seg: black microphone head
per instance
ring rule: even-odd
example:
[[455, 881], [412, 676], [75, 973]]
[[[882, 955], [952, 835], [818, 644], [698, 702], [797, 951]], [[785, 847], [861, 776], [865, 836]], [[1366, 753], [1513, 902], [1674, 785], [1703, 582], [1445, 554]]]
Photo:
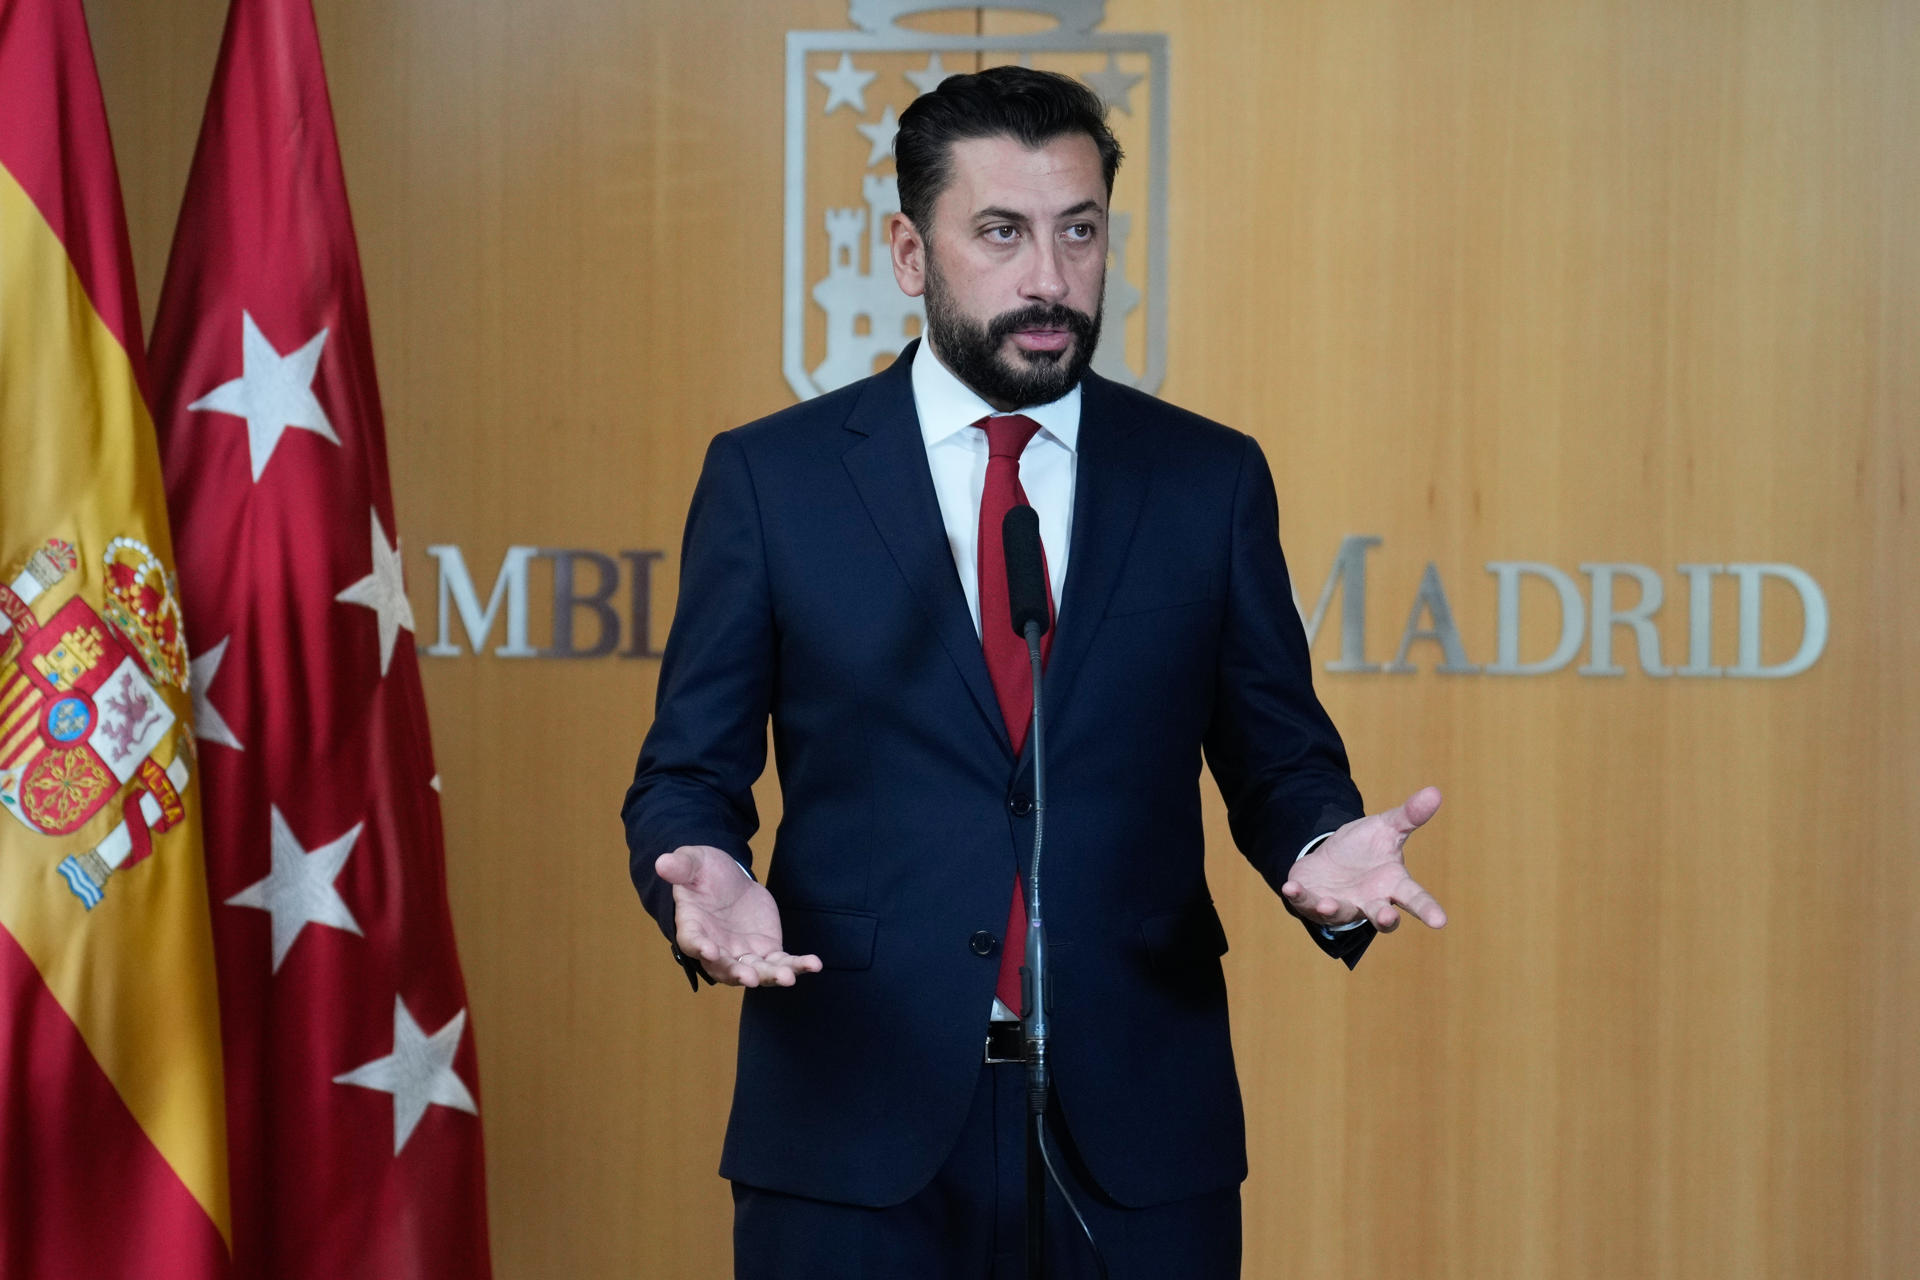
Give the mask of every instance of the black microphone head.
[[1037, 515], [1031, 505], [1019, 504], [1009, 509], [1002, 524], [1003, 549], [1005, 554], [1012, 626], [1016, 635], [1025, 636], [1028, 623], [1037, 621], [1041, 635], [1050, 628], [1051, 610]]

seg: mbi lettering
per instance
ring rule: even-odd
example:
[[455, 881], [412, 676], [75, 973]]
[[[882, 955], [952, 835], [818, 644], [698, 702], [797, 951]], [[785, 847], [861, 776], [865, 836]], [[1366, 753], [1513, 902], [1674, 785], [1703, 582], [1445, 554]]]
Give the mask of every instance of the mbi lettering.
[[[496, 622], [503, 622], [504, 640], [492, 653], [507, 658], [658, 658], [662, 654], [652, 647], [651, 624], [652, 569], [665, 553], [657, 550], [620, 550], [616, 556], [578, 548], [509, 546], [483, 605], [459, 546], [442, 544], [426, 548], [437, 563], [437, 639], [423, 651], [430, 656], [458, 656], [463, 650], [455, 641], [451, 622], [457, 618], [472, 653], [485, 653]], [[551, 565], [549, 643], [535, 647], [530, 638], [530, 568], [537, 559]], [[624, 583], [627, 595], [625, 612], [616, 607], [616, 599]]]
[[[1641, 671], [1649, 676], [1783, 678], [1807, 671], [1822, 655], [1828, 636], [1828, 610], [1823, 592], [1812, 576], [1794, 565], [1774, 563], [1682, 564], [1675, 567], [1685, 584], [1687, 626], [1685, 662], [1674, 667], [1663, 653], [1655, 618], [1665, 603], [1665, 580], [1652, 568], [1640, 564], [1604, 562], [1579, 565], [1584, 582], [1548, 563], [1496, 560], [1485, 565], [1497, 582], [1495, 661], [1483, 666], [1469, 660], [1436, 566], [1429, 561], [1420, 580], [1393, 661], [1369, 662], [1365, 650], [1368, 552], [1383, 541], [1379, 536], [1351, 535], [1343, 539], [1311, 614], [1294, 598], [1311, 645], [1326, 622], [1334, 596], [1339, 594], [1339, 656], [1326, 664], [1328, 672], [1407, 673], [1417, 669], [1407, 661], [1414, 643], [1429, 640], [1440, 648], [1439, 672], [1518, 676], [1541, 675], [1564, 669], [1585, 649], [1586, 661], [1576, 669], [1583, 676], [1624, 675], [1617, 642], [1625, 638]], [[1762, 662], [1763, 586], [1769, 578], [1791, 586], [1801, 604], [1802, 628], [1797, 650], [1783, 662]], [[1521, 585], [1529, 577], [1550, 585], [1558, 598], [1560, 621], [1557, 643], [1546, 655], [1526, 659], [1521, 652]], [[1712, 628], [1715, 580], [1731, 579], [1738, 594], [1735, 660], [1731, 667], [1714, 664]], [[1621, 597], [1631, 592], [1632, 604], [1622, 607]]]

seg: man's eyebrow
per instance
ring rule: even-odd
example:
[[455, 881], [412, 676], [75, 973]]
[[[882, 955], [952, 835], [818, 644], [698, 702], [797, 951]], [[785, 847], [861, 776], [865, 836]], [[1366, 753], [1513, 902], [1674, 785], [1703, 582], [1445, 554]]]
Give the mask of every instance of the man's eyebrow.
[[[1001, 221], [1025, 225], [1031, 220], [1024, 213], [1003, 207], [993, 206], [976, 211], [973, 216], [974, 222]], [[1090, 213], [1103, 212], [1100, 202], [1089, 199], [1056, 213], [1054, 218], [1068, 218]]]
[[994, 206], [975, 211], [974, 222], [1002, 221], [1025, 225], [1028, 221], [1027, 216], [1020, 212], [1002, 207]]

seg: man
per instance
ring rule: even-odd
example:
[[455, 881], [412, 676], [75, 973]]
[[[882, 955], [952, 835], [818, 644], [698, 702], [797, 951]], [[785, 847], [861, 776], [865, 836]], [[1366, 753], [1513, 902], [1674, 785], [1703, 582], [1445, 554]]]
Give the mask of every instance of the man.
[[[1017, 1015], [1018, 875], [1033, 848], [1031, 691], [1023, 645], [1010, 629], [997, 514], [1025, 497], [1037, 508], [1056, 619], [1047, 654], [1048, 826], [1043, 884], [1054, 960], [1052, 1128], [1067, 1181], [1115, 1278], [1238, 1275], [1244, 1135], [1219, 958], [1227, 946], [1204, 879], [1198, 776], [1203, 755], [1227, 801], [1235, 841], [1329, 953], [1351, 962], [1405, 910], [1438, 928], [1444, 913], [1405, 872], [1400, 847], [1440, 803], [1430, 788], [1389, 812], [1364, 819], [1339, 738], [1313, 695], [1308, 654], [1279, 546], [1274, 487], [1250, 438], [1091, 375], [1107, 252], [1107, 207], [1119, 154], [1096, 96], [1067, 78], [1008, 66], [950, 78], [903, 113], [895, 146], [902, 211], [889, 228], [893, 270], [903, 291], [926, 297], [927, 333], [886, 372], [715, 439], [688, 515], [679, 603], [661, 673], [657, 710], [624, 811], [636, 885], [691, 975], [745, 988], [736, 1090], [721, 1170], [735, 1185], [738, 1276], [980, 1277], [1023, 1274], [1022, 1067], [993, 1021]], [[785, 811], [764, 888], [747, 870], [770, 715]], [[1094, 1275], [1091, 1251], [1057, 1201], [1050, 1228], [1052, 1275]]]

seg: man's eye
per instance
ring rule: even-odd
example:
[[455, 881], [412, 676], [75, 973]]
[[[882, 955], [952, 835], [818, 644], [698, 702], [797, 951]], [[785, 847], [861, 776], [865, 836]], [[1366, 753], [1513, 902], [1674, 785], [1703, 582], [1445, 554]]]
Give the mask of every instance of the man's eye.
[[1017, 230], [1010, 226], [996, 226], [988, 229], [986, 234], [989, 239], [1004, 243], [1013, 240], [1017, 235]]
[[1069, 238], [1077, 240], [1087, 240], [1093, 238], [1095, 231], [1094, 225], [1087, 223], [1075, 224], [1066, 231]]

